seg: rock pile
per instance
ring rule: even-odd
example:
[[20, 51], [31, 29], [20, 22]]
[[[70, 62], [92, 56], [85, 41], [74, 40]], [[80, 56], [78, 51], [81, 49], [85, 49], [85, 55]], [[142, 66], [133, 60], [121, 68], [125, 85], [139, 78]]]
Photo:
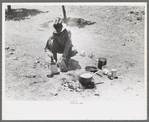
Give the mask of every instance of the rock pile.
[[68, 79], [64, 78], [60, 79], [62, 80], [62, 90], [71, 91], [81, 92], [83, 89], [82, 85], [80, 84], [78, 80], [74, 80], [68, 81]]

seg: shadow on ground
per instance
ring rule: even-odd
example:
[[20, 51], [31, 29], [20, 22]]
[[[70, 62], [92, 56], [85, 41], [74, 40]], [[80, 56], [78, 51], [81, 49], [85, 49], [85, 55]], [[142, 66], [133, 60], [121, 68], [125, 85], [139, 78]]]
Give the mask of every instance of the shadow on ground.
[[[93, 22], [85, 20], [81, 18], [69, 18], [71, 17], [67, 18], [66, 22], [67, 26], [74, 27], [82, 28], [86, 26], [87, 25], [92, 25], [96, 23], [97, 22]], [[53, 20], [49, 21], [40, 25], [42, 26], [40, 27], [45, 28], [49, 28], [49, 23], [53, 22]], [[64, 22], [64, 19], [61, 20]]]
[[74, 60], [75, 59], [70, 59], [68, 63], [66, 64], [68, 68], [68, 71], [77, 70], [77, 69], [81, 69], [81, 67], [78, 61]]
[[41, 13], [45, 13], [36, 9], [29, 9], [21, 8], [19, 9], [12, 9], [12, 10], [9, 14], [7, 10], [5, 12], [5, 21], [14, 20], [14, 21], [18, 21], [26, 19], [28, 19], [32, 16], [34, 16]]

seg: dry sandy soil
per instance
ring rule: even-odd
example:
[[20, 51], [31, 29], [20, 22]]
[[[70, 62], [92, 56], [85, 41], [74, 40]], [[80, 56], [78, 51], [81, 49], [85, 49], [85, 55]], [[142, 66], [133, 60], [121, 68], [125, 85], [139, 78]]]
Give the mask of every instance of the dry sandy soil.
[[[50, 74], [50, 70], [47, 65], [50, 61], [49, 57], [45, 54], [44, 49], [46, 42], [53, 30], [52, 23], [55, 17], [63, 17], [62, 8], [61, 6], [50, 6], [42, 5], [36, 6], [32, 5], [28, 6], [18, 6], [12, 5], [12, 9], [17, 13], [14, 18], [9, 15], [6, 16], [5, 25], [5, 94], [5, 100], [26, 101], [54, 101], [52, 100], [61, 101], [83, 101], [87, 100], [112, 101], [114, 100], [119, 101], [125, 100], [132, 101], [141, 101], [145, 99], [145, 82], [144, 74], [145, 76], [144, 67], [144, 48], [145, 40], [144, 36], [145, 18], [145, 8], [137, 6], [65, 6], [67, 17], [71, 17], [69, 27], [72, 33], [72, 42], [79, 52], [69, 63], [69, 71], [65, 73], [61, 73], [49, 79], [46, 75]], [[96, 75], [94, 77], [94, 83], [100, 83], [93, 89], [83, 89], [80, 91], [74, 90], [63, 85], [64, 82], [78, 82], [77, 77], [78, 74], [85, 72], [85, 66], [91, 65], [96, 66], [95, 61], [100, 57], [105, 57], [107, 60], [107, 66], [109, 69], [113, 68], [117, 69], [117, 73], [118, 79], [110, 80], [107, 76], [103, 75], [102, 76]], [[90, 51], [94, 54], [94, 58], [89, 58], [88, 54]], [[80, 54], [81, 51], [85, 51], [86, 56], [82, 57]]]

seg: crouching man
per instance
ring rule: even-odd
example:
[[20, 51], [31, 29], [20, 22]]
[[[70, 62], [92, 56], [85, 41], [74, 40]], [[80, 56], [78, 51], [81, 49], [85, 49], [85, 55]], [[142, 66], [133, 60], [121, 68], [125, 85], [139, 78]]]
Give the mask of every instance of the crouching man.
[[55, 30], [52, 34], [47, 41], [46, 45], [44, 49], [48, 56], [52, 58], [53, 57], [57, 63], [58, 58], [57, 60], [57, 53], [63, 54], [62, 55], [59, 60], [67, 62], [65, 61], [67, 61], [72, 57], [76, 55], [78, 53], [76, 49], [74, 49], [71, 39], [71, 32], [68, 30], [63, 26], [61, 18], [56, 18], [54, 21], [54, 22], [53, 26]]

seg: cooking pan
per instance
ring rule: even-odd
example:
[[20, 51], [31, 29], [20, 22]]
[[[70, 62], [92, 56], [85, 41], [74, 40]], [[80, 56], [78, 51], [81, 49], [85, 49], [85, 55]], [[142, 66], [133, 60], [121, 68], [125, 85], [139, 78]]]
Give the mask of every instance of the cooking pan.
[[102, 71], [100, 70], [98, 70], [98, 71], [92, 74], [93, 73], [88, 72], [84, 73], [79, 76], [79, 80], [81, 84], [82, 83], [85, 85], [89, 84], [90, 82], [91, 84], [92, 78], [93, 76], [98, 73]]
[[87, 71], [93, 72], [97, 72], [98, 71], [97, 67], [93, 66], [86, 66], [85, 69]]

